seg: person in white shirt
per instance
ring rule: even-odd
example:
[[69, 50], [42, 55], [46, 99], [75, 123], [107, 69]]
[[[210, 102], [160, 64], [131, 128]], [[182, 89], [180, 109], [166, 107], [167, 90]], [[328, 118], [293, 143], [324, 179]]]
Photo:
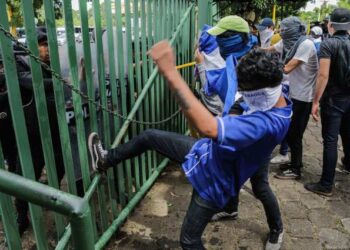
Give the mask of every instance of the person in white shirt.
[[301, 176], [301, 168], [303, 167], [302, 156], [302, 143], [303, 135], [309, 120], [315, 88], [316, 80], [319, 66], [318, 63], [317, 52], [314, 43], [305, 36], [305, 25], [301, 22], [299, 18], [291, 16], [282, 20], [281, 25], [281, 33], [282, 41], [266, 49], [280, 52], [284, 65], [284, 73], [289, 75], [290, 91], [290, 96], [293, 103], [293, 115], [290, 127], [287, 135], [287, 139], [291, 152], [291, 162], [289, 163], [280, 165], [281, 172], [274, 177], [281, 179], [299, 179]]

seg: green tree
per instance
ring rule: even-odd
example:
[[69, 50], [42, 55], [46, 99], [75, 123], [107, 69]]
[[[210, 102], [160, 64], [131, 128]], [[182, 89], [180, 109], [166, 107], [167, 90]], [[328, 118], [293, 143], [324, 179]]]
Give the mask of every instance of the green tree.
[[[12, 28], [14, 27], [23, 26], [23, 15], [21, 6], [21, 2], [17, 0], [6, 0], [10, 17], [10, 24]], [[44, 0], [33, 0], [34, 15], [37, 19], [39, 25], [43, 25], [44, 23], [43, 1]], [[62, 1], [60, 0], [52, 0], [54, 4], [55, 14], [55, 15], [57, 19], [62, 17]]]
[[337, 6], [342, 8], [346, 8], [350, 9], [350, 1], [348, 0], [339, 0], [338, 4], [337, 5]]
[[284, 17], [291, 15], [296, 15], [299, 9], [305, 6], [308, 0], [249, 0], [238, 1], [240, 0], [229, 1], [215, 0], [218, 4], [219, 8], [219, 13], [221, 17], [226, 15], [235, 14], [240, 15], [245, 18], [250, 14], [248, 13], [254, 13], [255, 15], [254, 21], [256, 22], [263, 17], [272, 16], [273, 5], [277, 3], [277, 10], [276, 17], [278, 18]]

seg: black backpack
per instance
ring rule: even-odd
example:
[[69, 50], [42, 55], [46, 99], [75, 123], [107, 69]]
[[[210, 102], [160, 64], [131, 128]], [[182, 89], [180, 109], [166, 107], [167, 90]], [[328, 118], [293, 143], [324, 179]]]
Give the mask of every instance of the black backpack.
[[337, 73], [334, 77], [335, 82], [334, 83], [342, 89], [346, 90], [350, 90], [350, 40], [349, 36], [334, 36], [332, 37], [338, 40], [338, 51], [335, 62], [331, 62], [334, 63], [334, 68], [336, 69]]

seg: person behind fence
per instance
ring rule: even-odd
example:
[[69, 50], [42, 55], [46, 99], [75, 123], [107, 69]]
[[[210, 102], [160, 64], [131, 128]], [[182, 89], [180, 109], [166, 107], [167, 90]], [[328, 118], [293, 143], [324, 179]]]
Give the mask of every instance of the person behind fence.
[[[18, 47], [14, 47], [14, 52], [16, 61], [16, 65], [24, 113], [30, 148], [30, 152], [32, 156], [35, 176], [36, 180], [40, 178], [45, 162], [42, 147], [41, 138], [38, 121], [38, 115], [36, 109], [31, 70], [28, 55]], [[6, 113], [6, 116], [0, 119], [0, 140], [9, 171], [22, 174], [22, 170], [19, 161], [15, 135], [12, 122], [11, 113], [8, 100], [5, 75], [0, 73], [4, 78], [0, 82], [0, 113]], [[49, 71], [42, 67], [43, 81], [45, 91], [46, 99], [52, 143], [54, 147], [54, 154], [58, 183], [62, 180], [65, 172], [62, 153], [55, 103], [52, 76]], [[28, 202], [16, 198], [15, 203], [17, 211], [17, 220], [20, 236], [24, 233], [29, 226], [28, 209]], [[47, 36], [45, 27], [39, 27], [36, 29], [38, 45], [39, 53], [39, 58], [45, 63], [49, 65], [50, 61]], [[82, 190], [80, 182], [78, 184], [78, 190]], [[79, 196], [83, 193], [78, 191]]]
[[317, 80], [317, 84], [316, 91], [312, 106], [312, 116], [317, 122], [319, 118], [318, 112], [321, 107], [321, 116], [323, 147], [323, 163], [322, 174], [319, 182], [305, 184], [305, 188], [310, 191], [321, 195], [330, 196], [332, 195], [335, 172], [337, 162], [338, 138], [339, 132], [342, 137], [344, 156], [342, 160], [344, 169], [350, 172], [350, 64], [349, 60], [350, 56], [350, 39], [348, 31], [350, 30], [350, 10], [342, 8], [337, 8], [331, 13], [328, 25], [328, 30], [331, 37], [321, 43], [320, 50], [320, 71]]
[[269, 186], [267, 169], [269, 158], [275, 146], [281, 142], [287, 132], [292, 114], [290, 101], [284, 98], [281, 91], [282, 70], [283, 66], [279, 60], [278, 55], [258, 49], [254, 49], [241, 59], [237, 67], [238, 87], [245, 101], [251, 108], [248, 114], [240, 116], [215, 117], [198, 101], [175, 68], [175, 57], [171, 47], [165, 40], [154, 46], [149, 53], [157, 65], [162, 75], [166, 78], [168, 86], [175, 96], [186, 117], [205, 138], [199, 139], [167, 131], [150, 129], [143, 132], [126, 143], [110, 150], [104, 149], [97, 133], [90, 134], [88, 142], [94, 169], [104, 171], [127, 159], [137, 156], [149, 150], [153, 150], [177, 162], [182, 164], [182, 168], [193, 187], [193, 192], [191, 201], [181, 229], [180, 242], [183, 249], [205, 249], [201, 240], [202, 233], [214, 214], [222, 210], [233, 197], [238, 195], [240, 189], [247, 179], [251, 178], [253, 192], [263, 203], [270, 231], [266, 245], [266, 249], [279, 249], [282, 243], [283, 231], [283, 226], [277, 201]]
[[280, 165], [280, 172], [275, 175], [276, 178], [283, 179], [297, 179], [301, 178], [301, 170], [303, 166], [303, 152], [302, 143], [303, 135], [306, 129], [311, 111], [312, 101], [315, 89], [315, 85], [318, 71], [318, 63], [317, 52], [314, 43], [306, 37], [305, 26], [297, 17], [292, 16], [283, 19], [280, 25], [280, 33], [283, 40], [266, 50], [278, 51], [281, 55], [284, 62], [284, 73], [288, 74], [290, 95], [293, 105], [293, 115], [287, 138], [288, 145], [291, 152], [291, 162]]

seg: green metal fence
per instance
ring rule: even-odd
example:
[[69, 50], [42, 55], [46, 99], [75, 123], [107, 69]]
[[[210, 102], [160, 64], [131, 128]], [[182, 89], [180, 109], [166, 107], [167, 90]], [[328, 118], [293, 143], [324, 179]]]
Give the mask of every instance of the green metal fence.
[[[16, 222], [16, 213], [11, 196], [30, 201], [30, 219], [34, 234], [37, 249], [49, 249], [48, 240], [53, 241], [56, 249], [65, 249], [71, 241], [75, 249], [101, 249], [106, 245], [111, 237], [147, 191], [167, 164], [168, 160], [153, 152], [148, 152], [141, 156], [124, 162], [102, 175], [91, 172], [87, 144], [87, 135], [94, 130], [99, 132], [107, 148], [115, 147], [147, 128], [156, 128], [186, 133], [186, 122], [157, 69], [146, 54], [153, 44], [163, 39], [168, 39], [176, 51], [178, 65], [192, 61], [194, 51], [196, 28], [195, 2], [186, 0], [106, 0], [102, 3], [96, 0], [89, 7], [86, 0], [79, 0], [80, 33], [77, 37], [73, 15], [72, 0], [62, 0], [66, 40], [65, 44], [57, 44], [57, 29], [54, 16], [53, 0], [44, 0], [43, 4], [50, 56], [50, 65], [44, 65], [38, 58], [38, 47], [33, 6], [32, 1], [21, 0], [21, 12], [23, 16], [27, 47], [23, 48], [30, 65], [35, 107], [38, 114], [38, 121], [48, 182], [49, 186], [41, 184], [35, 180], [33, 159], [29, 142], [25, 114], [21, 99], [21, 80], [18, 76], [15, 54], [13, 48], [16, 42], [10, 34], [5, 0], [0, 0], [0, 52], [2, 56], [7, 90], [4, 94], [8, 99], [23, 178], [6, 170], [4, 150], [0, 147], [0, 201], [2, 224], [5, 232], [7, 248], [12, 249], [21, 249], [22, 245]], [[57, 145], [53, 145], [48, 112], [46, 93], [43, 82], [42, 67], [52, 71], [54, 97], [65, 172], [64, 184], [58, 182], [56, 171], [57, 166], [54, 155]], [[48, 211], [43, 211], [42, 206], [54, 211], [55, 235], [47, 234], [46, 221]], [[199, 1], [199, 12], [200, 24], [208, 21], [206, 5], [201, 5], [204, 1]], [[186, 81], [190, 83], [193, 77], [193, 68], [185, 68], [180, 70]], [[79, 56], [84, 57], [84, 82], [79, 77]], [[84, 197], [78, 197], [76, 182], [80, 177], [83, 183]], [[93, 26], [87, 21], [92, 13]], [[102, 17], [106, 18], [106, 26], [102, 27]], [[63, 76], [64, 67], [67, 68], [66, 77]]]

